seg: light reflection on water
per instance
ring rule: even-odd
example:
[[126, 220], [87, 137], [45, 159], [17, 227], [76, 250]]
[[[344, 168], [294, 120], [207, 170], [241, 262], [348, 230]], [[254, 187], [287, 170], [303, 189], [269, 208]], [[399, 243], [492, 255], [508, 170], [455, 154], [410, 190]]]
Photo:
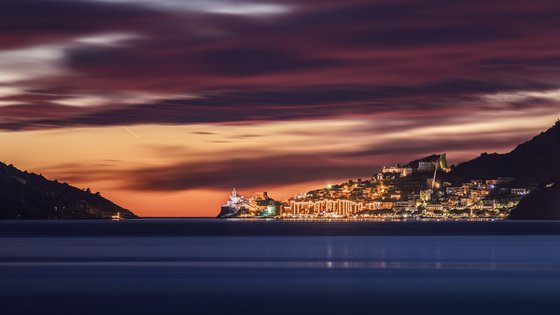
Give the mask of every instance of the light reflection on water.
[[[29, 312], [9, 312], [5, 314], [60, 314], [61, 305], [75, 314], [284, 314], [351, 314], [358, 313], [399, 314], [544, 314], [554, 305], [560, 289], [560, 236], [528, 236], [497, 235], [493, 236], [331, 236], [177, 237], [0, 237], [0, 303], [4, 309], [19, 309], [29, 306]], [[27, 303], [30, 298], [37, 303]]]
[[263, 267], [286, 268], [354, 268], [401, 269], [558, 269], [560, 265], [560, 252], [555, 250], [560, 241], [560, 236], [376, 236], [356, 237], [352, 236], [336, 237], [283, 237], [271, 236], [249, 237], [8, 237], [0, 239], [0, 266], [44, 264], [90, 264], [112, 264], [120, 266], [140, 264], [145, 265], [152, 264], [162, 266], [166, 264], [188, 267], [225, 267], [254, 268]]
[[553, 270], [560, 271], [560, 264], [556, 263], [552, 264], [508, 263], [482, 262], [408, 262], [398, 261], [394, 262], [380, 261], [123, 261], [101, 261], [75, 261], [71, 262], [57, 261], [36, 261], [0, 262], [0, 267], [32, 267], [47, 266], [70, 267], [94, 267], [98, 266], [111, 267], [162, 267], [211, 268], [327, 268], [331, 269], [335, 268], [348, 269], [408, 269], [469, 270]]

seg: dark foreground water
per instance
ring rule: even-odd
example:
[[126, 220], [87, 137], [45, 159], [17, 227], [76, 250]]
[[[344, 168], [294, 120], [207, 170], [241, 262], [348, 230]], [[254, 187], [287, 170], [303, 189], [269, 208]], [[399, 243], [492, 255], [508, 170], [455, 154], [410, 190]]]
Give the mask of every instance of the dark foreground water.
[[0, 314], [447, 314], [557, 314], [560, 307], [560, 222], [458, 222], [343, 223], [245, 222], [210, 220], [141, 220], [135, 221], [0, 222]]

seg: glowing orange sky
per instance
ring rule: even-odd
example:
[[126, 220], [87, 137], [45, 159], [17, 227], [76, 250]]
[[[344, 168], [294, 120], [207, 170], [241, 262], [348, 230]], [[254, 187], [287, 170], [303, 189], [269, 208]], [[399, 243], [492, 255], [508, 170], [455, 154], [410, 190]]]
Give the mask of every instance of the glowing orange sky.
[[[371, 117], [360, 119], [349, 117], [332, 120], [254, 123], [249, 125], [205, 125], [173, 126], [140, 125], [128, 127], [134, 134], [122, 127], [70, 128], [50, 130], [0, 133], [0, 141], [6, 149], [2, 153], [4, 160], [24, 169], [41, 173], [49, 178], [65, 181], [82, 188], [88, 187], [143, 216], [214, 216], [233, 186], [249, 197], [254, 191], [268, 191], [271, 196], [282, 200], [295, 194], [342, 180], [359, 177], [368, 178], [383, 165], [406, 162], [425, 154], [447, 152], [452, 163], [476, 156], [481, 152], [507, 151], [520, 141], [529, 138], [553, 123], [557, 118], [555, 113], [535, 111], [531, 119], [514, 112], [506, 116], [479, 114], [447, 124], [410, 126], [404, 121], [387, 123], [387, 117]], [[282, 178], [284, 161], [296, 168], [294, 177]], [[321, 163], [322, 173], [299, 174], [306, 169], [311, 169]], [[386, 131], [378, 134], [372, 131], [376, 125]], [[208, 171], [195, 176], [190, 174], [209, 167]], [[410, 137], [420, 145], [411, 148]], [[247, 163], [232, 162], [249, 158]], [[228, 165], [241, 168], [229, 171]], [[290, 156], [301, 156], [301, 160], [294, 160]], [[400, 128], [388, 128], [395, 123]]]

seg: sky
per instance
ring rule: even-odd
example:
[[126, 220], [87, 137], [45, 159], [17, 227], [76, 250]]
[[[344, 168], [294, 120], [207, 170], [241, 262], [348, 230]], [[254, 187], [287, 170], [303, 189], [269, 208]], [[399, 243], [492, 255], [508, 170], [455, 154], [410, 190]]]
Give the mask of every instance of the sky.
[[353, 178], [368, 178], [383, 166], [403, 163], [433, 153], [447, 153], [450, 163], [459, 163], [485, 152], [506, 152], [552, 125], [560, 116], [560, 4], [557, 0], [458, 1], [432, 0], [157, 0], [1, 0], [0, 5], [0, 161], [84, 188], [89, 188], [142, 216], [215, 216], [233, 187], [248, 197], [255, 191], [268, 191], [271, 197], [282, 200], [301, 192]]

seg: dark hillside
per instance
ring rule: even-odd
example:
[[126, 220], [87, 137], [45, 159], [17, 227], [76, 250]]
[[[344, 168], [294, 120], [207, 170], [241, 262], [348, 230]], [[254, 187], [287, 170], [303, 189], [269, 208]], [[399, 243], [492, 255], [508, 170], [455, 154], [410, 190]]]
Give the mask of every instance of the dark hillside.
[[65, 183], [47, 180], [43, 176], [19, 170], [13, 166], [0, 163], [0, 219], [67, 219], [108, 218], [118, 213], [124, 218], [136, 218], [133, 213], [96, 194], [76, 188]]

